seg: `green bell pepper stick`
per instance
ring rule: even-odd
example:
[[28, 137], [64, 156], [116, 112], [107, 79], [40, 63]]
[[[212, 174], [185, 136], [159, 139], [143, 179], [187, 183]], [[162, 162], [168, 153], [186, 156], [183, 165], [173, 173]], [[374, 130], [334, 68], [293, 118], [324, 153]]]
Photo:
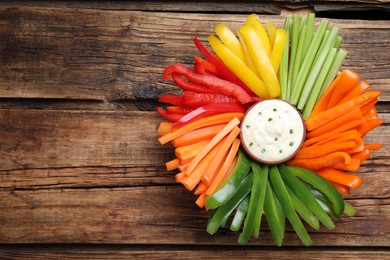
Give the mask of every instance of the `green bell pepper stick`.
[[251, 191], [252, 185], [253, 174], [251, 173], [247, 175], [239, 186], [236, 193], [227, 202], [217, 209], [215, 213], [212, 216], [208, 223], [207, 228], [207, 232], [212, 235], [216, 233], [220, 226], [224, 225], [233, 211], [242, 201], [249, 193]]
[[356, 209], [349, 203], [345, 201], [344, 200], [345, 204], [344, 213], [349, 216], [352, 217], [355, 215], [356, 211]]
[[333, 209], [332, 203], [329, 200], [323, 193], [316, 189], [311, 185], [309, 183], [303, 182], [308, 189], [309, 189], [312, 194], [317, 200], [325, 212], [326, 212], [333, 217], [337, 219], [340, 217], [337, 217]]
[[306, 182], [310, 184], [316, 189], [320, 191], [330, 200], [333, 205], [333, 208], [336, 215], [338, 218], [344, 211], [344, 201], [342, 196], [332, 184], [328, 181], [314, 172], [306, 169], [293, 166], [289, 166], [288, 168], [293, 174], [301, 179]]
[[333, 222], [326, 212], [322, 208], [321, 206], [313, 195], [308, 187], [306, 187], [305, 182], [302, 181], [297, 177], [291, 173], [288, 166], [283, 165], [279, 165], [279, 170], [283, 179], [287, 185], [294, 193], [303, 203], [318, 219], [327, 229], [333, 229], [335, 226]]
[[274, 193], [272, 187], [267, 180], [266, 187], [266, 195], [264, 205], [264, 210], [269, 227], [272, 235], [274, 239], [277, 246], [281, 246], [284, 237], [285, 229], [285, 216], [281, 206]]
[[230, 226], [230, 230], [233, 231], [237, 231], [239, 230], [246, 215], [247, 214], [250, 196], [249, 193], [242, 201], [239, 206], [238, 206], [234, 217]]
[[268, 179], [269, 166], [264, 164], [261, 168], [259, 164], [252, 162], [252, 169], [254, 173], [259, 172], [260, 176], [260, 192], [258, 200], [258, 207], [256, 211], [256, 214], [252, 231], [252, 236], [256, 238], [260, 237], [259, 236], [261, 221], [264, 208], [264, 203], [266, 190]]
[[[264, 175], [260, 166], [256, 163], [252, 162], [253, 178], [252, 189], [248, 208], [248, 212], [244, 222], [243, 232], [239, 235], [238, 242], [240, 244], [246, 244], [249, 240], [255, 226], [259, 228], [260, 224], [254, 224], [260, 222], [263, 209], [264, 199], [265, 193], [261, 195], [261, 191], [262, 181], [267, 181], [268, 170], [265, 175]], [[258, 231], [257, 236], [258, 238]]]
[[287, 184], [286, 187], [292, 201], [294, 207], [296, 211], [302, 219], [306, 221], [313, 229], [318, 230], [319, 230], [320, 226], [319, 227], [319, 222], [318, 218], [315, 217], [310, 210], [307, 209], [307, 208], [298, 198], [288, 186]]
[[242, 181], [248, 173], [250, 168], [250, 160], [240, 148], [238, 155], [237, 162], [230, 176], [221, 187], [214, 193], [206, 198], [205, 202], [206, 208], [210, 209], [214, 209], [219, 207], [228, 201], [236, 192], [238, 188]]
[[278, 170], [277, 166], [273, 166], [270, 170], [270, 180], [273, 187], [276, 195], [282, 206], [285, 213], [291, 224], [298, 236], [301, 240], [306, 246], [310, 246], [313, 242], [308, 233], [297, 214], [292, 203], [291, 199], [289, 195], [286, 187]]

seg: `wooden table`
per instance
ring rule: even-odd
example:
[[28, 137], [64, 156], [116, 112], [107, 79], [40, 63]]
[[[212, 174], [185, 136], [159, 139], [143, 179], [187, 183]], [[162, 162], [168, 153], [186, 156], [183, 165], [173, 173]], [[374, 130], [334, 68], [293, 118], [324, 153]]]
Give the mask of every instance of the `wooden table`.
[[[154, 0], [126, 2], [64, 1], [1, 1], [0, 9], [0, 258], [57, 258], [72, 257], [109, 258], [120, 257], [171, 258], [237, 258], [241, 257], [266, 258], [368, 258], [379, 259], [390, 258], [390, 203], [389, 199], [390, 119], [390, 42], [389, 1], [317, 1], [311, 4], [305, 1], [278, 1], [238, 3], [231, 2], [187, 1], [183, 2]], [[318, 16], [328, 17], [340, 26], [344, 46], [350, 53], [343, 66], [355, 70], [377, 90], [382, 91], [378, 108], [380, 116], [386, 122], [368, 136], [367, 142], [384, 142], [384, 148], [372, 156], [358, 171], [365, 184], [345, 198], [358, 209], [355, 218], [342, 217], [331, 232], [323, 228], [318, 232], [310, 232], [315, 246], [308, 248], [303, 246], [288, 224], [284, 247], [276, 248], [265, 222], [259, 240], [253, 240], [246, 246], [236, 246], [237, 234], [224, 229], [212, 237], [205, 232], [208, 213], [196, 207], [193, 195], [175, 182], [173, 173], [165, 172], [164, 163], [172, 158], [172, 147], [158, 145], [156, 131], [160, 119], [154, 111], [158, 97], [165, 93], [180, 93], [171, 83], [163, 81], [161, 74], [165, 67], [177, 61], [191, 65], [193, 55], [198, 53], [192, 42], [194, 35], [204, 42], [218, 22], [224, 22], [236, 30], [249, 13], [256, 12], [264, 22], [269, 21], [281, 26], [285, 15], [295, 11], [316, 11]]]

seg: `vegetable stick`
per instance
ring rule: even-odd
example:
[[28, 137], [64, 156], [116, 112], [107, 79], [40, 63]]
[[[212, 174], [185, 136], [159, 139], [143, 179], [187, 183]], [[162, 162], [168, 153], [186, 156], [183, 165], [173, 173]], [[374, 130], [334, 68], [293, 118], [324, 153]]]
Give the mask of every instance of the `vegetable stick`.
[[316, 172], [319, 174], [319, 175], [328, 180], [354, 189], [358, 188], [362, 183], [362, 179], [358, 176], [354, 174], [346, 173], [342, 171], [329, 168], [325, 168], [327, 169], [322, 169]]
[[350, 188], [344, 185], [342, 185], [338, 183], [330, 181], [332, 184], [339, 192], [340, 193], [344, 195], [350, 194]]
[[276, 28], [275, 24], [271, 23], [266, 23], [266, 29], [268, 36], [270, 44], [271, 49], [271, 53], [272, 53], [276, 36], [277, 26]]
[[[202, 141], [184, 146], [178, 147], [175, 149], [175, 153], [176, 157], [183, 161], [184, 160], [194, 157], [210, 140], [202, 140]], [[183, 164], [183, 163], [184, 162], [180, 163]]]
[[238, 125], [241, 122], [236, 118], [234, 118], [209, 142], [207, 144], [195, 157], [189, 164], [187, 171], [189, 174], [193, 171], [196, 166], [209, 151], [214, 147], [227, 135], [232, 131], [234, 127]]
[[338, 163], [334, 165], [333, 166], [334, 169], [342, 170], [352, 172], [356, 172], [360, 167], [360, 160], [352, 158], [351, 157], [351, 162], [348, 164], [346, 164], [343, 162]]
[[284, 26], [284, 30], [286, 31], [286, 42], [281, 62], [279, 70], [279, 78], [281, 90], [281, 95], [280, 97], [282, 100], [289, 101], [290, 95], [289, 97], [288, 82], [288, 78], [289, 58], [289, 50], [290, 34], [289, 30], [290, 26], [290, 16], [286, 18]]
[[188, 163], [184, 163], [181, 161], [182, 164], [178, 166], [178, 168], [181, 172], [186, 171], [187, 167], [188, 167]]
[[187, 145], [195, 143], [203, 140], [207, 140], [212, 138], [213, 137], [219, 132], [221, 131], [226, 124], [217, 124], [219, 125], [214, 125], [207, 127], [201, 128], [191, 131], [176, 138], [172, 140], [172, 143], [174, 147], [184, 146]]
[[170, 132], [171, 131], [171, 127], [173, 124], [172, 122], [162, 121], [159, 126], [157, 130], [157, 134], [161, 136], [162, 135], [164, 135]]
[[225, 160], [229, 149], [236, 138], [240, 132], [240, 128], [236, 126], [237, 127], [234, 127], [232, 131], [228, 134], [221, 147], [207, 169], [202, 178], [202, 181], [209, 185], [214, 177], [217, 173]]
[[351, 99], [356, 97], [360, 95], [371, 86], [365, 81], [361, 81], [361, 82], [357, 84], [354, 88], [341, 99], [338, 104], [340, 104], [348, 101]]
[[244, 62], [245, 62], [245, 55], [240, 42], [239, 40], [229, 28], [223, 23], [219, 23], [215, 28], [215, 31], [218, 36], [224, 45], [234, 53], [238, 58]]
[[351, 160], [351, 159], [350, 155], [344, 152], [335, 152], [319, 158], [307, 159], [294, 159], [288, 162], [287, 164], [292, 166], [296, 166], [309, 169], [312, 170], [316, 170], [327, 167], [330, 167], [340, 162], [344, 162], [345, 164], [349, 164]]
[[199, 195], [205, 192], [208, 187], [208, 186], [205, 182], [201, 181], [200, 181], [198, 185], [196, 191], [195, 189], [194, 195]]
[[366, 135], [366, 134], [380, 125], [385, 121], [381, 119], [374, 119], [358, 127], [357, 129], [359, 133], [362, 137]]
[[277, 29], [276, 34], [275, 44], [272, 51], [270, 58], [271, 63], [276, 73], [278, 72], [282, 58], [284, 49], [286, 44], [286, 33], [285, 31], [281, 29]]
[[311, 131], [327, 123], [344, 114], [349, 112], [354, 109], [359, 108], [369, 103], [380, 95], [381, 91], [369, 91], [371, 92], [366, 92], [359, 96], [345, 103], [336, 106], [332, 108], [322, 112], [313, 117], [308, 118], [305, 123], [308, 131]]
[[366, 121], [366, 122], [370, 121], [374, 119], [377, 119], [378, 114], [377, 111], [375, 107], [372, 107], [371, 110], [370, 110], [367, 112], [363, 114], [363, 116]]
[[226, 158], [221, 167], [213, 179], [205, 192], [206, 195], [210, 195], [214, 193], [214, 192], [229, 174], [232, 170], [234, 166], [236, 163], [237, 158], [236, 156], [240, 145], [240, 141], [239, 139], [235, 139], [232, 145]]
[[356, 120], [363, 120], [363, 116], [360, 110], [360, 109], [357, 108], [340, 116], [316, 129], [307, 133], [305, 138], [312, 138], [329, 132], [349, 122]]
[[186, 175], [180, 182], [190, 191], [194, 189], [196, 185], [200, 182], [203, 175], [206, 170], [209, 166], [211, 161], [218, 151], [222, 143], [220, 142], [211, 149], [196, 165], [196, 166], [193, 170], [189, 172], [187, 167], [185, 174]]
[[195, 203], [201, 208], [203, 208], [205, 204], [205, 202], [206, 196], [203, 192], [198, 198]]
[[352, 129], [354, 130], [351, 130], [336, 134], [320, 141], [316, 143], [316, 145], [329, 144], [334, 142], [335, 143], [339, 143], [348, 141], [352, 141], [351, 140], [358, 144], [359, 143], [363, 141], [356, 129]]
[[309, 159], [322, 157], [334, 152], [355, 147], [356, 143], [353, 141], [348, 141], [346, 142], [338, 143], [334, 143], [319, 145], [302, 148], [295, 156], [295, 159]]
[[177, 168], [180, 164], [180, 160], [177, 158], [174, 159], [170, 161], [166, 162], [166, 165], [165, 163], [167, 171], [171, 171], [172, 170], [177, 169]]
[[357, 127], [364, 124], [365, 123], [364, 120], [354, 120], [352, 121], [347, 123], [325, 134], [308, 139], [304, 142], [305, 147], [306, 146], [309, 146], [326, 139], [326, 138], [330, 138], [335, 135], [349, 130], [356, 129], [356, 127]]
[[365, 147], [365, 149], [372, 150], [378, 150], [382, 148], [383, 146], [383, 144], [375, 143], [371, 143], [373, 144], [367, 144], [363, 147]]
[[299, 79], [296, 83], [291, 90], [291, 97], [290, 102], [296, 105], [298, 102], [302, 92], [305, 83], [310, 71], [321, 42], [325, 33], [327, 27], [329, 22], [326, 20], [322, 20], [315, 34], [301, 67], [297, 78]]
[[334, 90], [328, 102], [327, 109], [331, 108], [339, 104], [342, 99], [350, 92], [356, 87], [360, 79], [359, 74], [354, 71], [350, 70], [348, 70], [348, 74], [349, 80], [342, 85], [338, 85]]
[[378, 98], [373, 99], [372, 101], [365, 105], [361, 107], [362, 114], [364, 114], [370, 111], [378, 101]]
[[188, 132], [192, 130], [198, 129], [207, 126], [214, 125], [222, 123], [226, 123], [230, 121], [234, 118], [236, 118], [239, 120], [243, 117], [243, 113], [222, 113], [224, 114], [220, 114], [200, 119], [196, 121], [190, 123], [174, 131], [164, 135], [159, 138], [158, 141], [163, 145], [179, 136]]
[[261, 40], [261, 42], [265, 49], [268, 56], [269, 58], [271, 55], [271, 48], [269, 39], [265, 29], [261, 23], [261, 22], [259, 18], [256, 14], [252, 14], [248, 16], [246, 20], [246, 24], [254, 27], [258, 36]]
[[319, 113], [324, 111], [327, 110], [327, 106], [330, 99], [335, 88], [336, 88], [345, 84], [349, 84], [349, 83], [353, 77], [354, 73], [353, 71], [349, 70], [343, 70], [332, 82], [317, 102], [309, 118], [311, 118], [315, 116]]
[[358, 159], [361, 163], [366, 160], [370, 157], [371, 153], [369, 149], [364, 149], [363, 151], [356, 154], [353, 154], [351, 158], [356, 159]]

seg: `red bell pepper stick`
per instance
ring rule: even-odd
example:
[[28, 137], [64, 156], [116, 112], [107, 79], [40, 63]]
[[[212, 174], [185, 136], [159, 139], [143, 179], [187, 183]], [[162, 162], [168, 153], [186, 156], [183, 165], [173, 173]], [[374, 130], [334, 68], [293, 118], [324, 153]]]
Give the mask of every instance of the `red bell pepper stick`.
[[239, 103], [239, 101], [235, 97], [222, 94], [210, 93], [201, 93], [190, 91], [184, 91], [182, 95], [182, 105], [186, 107], [195, 108], [214, 103]]
[[182, 96], [168, 95], [163, 95], [165, 96], [161, 96], [158, 100], [159, 102], [164, 103], [168, 103], [173, 105], [177, 105], [177, 106], [181, 105], [182, 101]]
[[172, 78], [174, 82], [176, 85], [184, 90], [192, 91], [202, 93], [217, 93], [217, 91], [206, 87], [206, 86], [192, 82], [186, 80], [181, 77], [179, 73], [173, 72], [172, 74]]
[[218, 114], [236, 112], [245, 113], [245, 111], [243, 107], [239, 104], [231, 103], [216, 103], [214, 104], [209, 104], [198, 108], [189, 113], [181, 118], [173, 124], [171, 128], [173, 131], [189, 123], [199, 119]]
[[177, 73], [185, 77], [190, 81], [196, 83], [201, 84], [213, 90], [217, 91], [222, 94], [235, 96], [242, 104], [249, 103], [253, 101], [252, 97], [239, 86], [233, 83], [223, 79], [221, 79], [215, 76], [207, 75], [200, 75], [196, 73], [192, 70], [184, 65], [180, 63], [175, 64], [170, 66], [165, 69], [163, 73], [163, 79], [170, 79], [173, 73]]
[[241, 87], [246, 92], [251, 96], [256, 96], [256, 94], [248, 87], [231, 71], [229, 69], [222, 61], [211, 53], [195, 36], [194, 40], [194, 44], [210, 63], [214, 65], [219, 74], [219, 75], [223, 76], [223, 78]]
[[173, 113], [165, 111], [163, 108], [159, 107], [157, 107], [156, 110], [160, 115], [170, 121], [176, 122], [177, 121], [183, 117], [183, 115], [181, 114]]
[[167, 112], [175, 113], [183, 115], [190, 113], [193, 109], [187, 107], [179, 106], [168, 106], [167, 108]]
[[195, 64], [196, 64], [204, 70], [202, 71], [208, 72], [220, 78], [224, 78], [217, 70], [215, 66], [215, 65], [204, 59], [198, 56], [194, 56], [194, 58]]

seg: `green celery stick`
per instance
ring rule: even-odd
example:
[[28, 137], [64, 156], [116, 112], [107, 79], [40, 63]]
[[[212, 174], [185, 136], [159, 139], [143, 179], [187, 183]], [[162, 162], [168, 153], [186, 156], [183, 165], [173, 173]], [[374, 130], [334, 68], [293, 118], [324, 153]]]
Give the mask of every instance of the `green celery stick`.
[[316, 14], [312, 13], [308, 15], [306, 25], [307, 26], [305, 39], [307, 40], [304, 43], [303, 49], [302, 52], [304, 55], [301, 56], [300, 67], [301, 67], [305, 57], [308, 51], [308, 49], [312, 41], [314, 33], [315, 15]]
[[331, 83], [335, 78], [342, 64], [348, 53], [346, 50], [342, 49], [340, 49], [336, 55], [336, 58], [335, 58], [331, 67], [327, 75], [321, 88], [321, 90], [317, 98], [317, 100], [322, 96], [325, 91], [329, 86]]
[[291, 16], [287, 17], [285, 21], [284, 28], [286, 32], [286, 44], [282, 58], [282, 59], [279, 70], [279, 78], [281, 90], [281, 99], [287, 101], [288, 101], [287, 90], [288, 67], [289, 61], [289, 43], [290, 35], [289, 31], [290, 27], [290, 17]]
[[317, 52], [329, 22], [326, 19], [322, 20], [318, 29], [315, 34], [313, 39], [310, 45], [307, 53], [298, 75], [298, 79], [291, 93], [290, 103], [294, 104], [295, 106], [298, 102], [307, 77], [309, 73], [316, 54]]
[[342, 40], [343, 40], [341, 36], [337, 36], [335, 43], [333, 47], [333, 48], [337, 48], [335, 49], [339, 48], [342, 42]]
[[288, 87], [287, 88], [289, 92], [289, 93], [286, 94], [291, 97], [291, 91], [294, 87], [292, 83], [293, 72], [298, 44], [299, 34], [299, 15], [295, 14], [293, 17], [291, 39], [291, 46], [290, 61], [288, 75], [288, 79], [287, 83]]
[[321, 71], [316, 80], [312, 90], [311, 91], [306, 103], [303, 109], [302, 115], [304, 119], [307, 119], [310, 115], [312, 111], [317, 100], [317, 98], [320, 92], [325, 79], [326, 78], [331, 67], [336, 56], [337, 49], [336, 48], [332, 48], [329, 52], [329, 53], [322, 67]]
[[313, 65], [314, 64], [315, 64], [323, 50], [328, 38], [329, 38], [330, 31], [328, 30], [326, 30], [320, 46], [315, 57]]
[[307, 20], [307, 16], [304, 16], [300, 17], [299, 31], [300, 33], [303, 28], [303, 25], [305, 25]]
[[333, 27], [327, 39], [326, 40], [325, 44], [313, 66], [306, 81], [301, 94], [297, 108], [302, 110], [304, 107], [311, 91], [318, 76], [324, 64], [325, 60], [328, 55], [329, 52], [332, 47], [337, 36], [339, 30], [337, 26], [333, 24]]
[[294, 64], [293, 69], [292, 81], [291, 82], [292, 86], [294, 86], [295, 82], [296, 82], [300, 67], [301, 56], [303, 55], [302, 50], [303, 50], [303, 46], [306, 41], [306, 37], [305, 39], [307, 27], [306, 24], [305, 24], [300, 32], [299, 40]]

